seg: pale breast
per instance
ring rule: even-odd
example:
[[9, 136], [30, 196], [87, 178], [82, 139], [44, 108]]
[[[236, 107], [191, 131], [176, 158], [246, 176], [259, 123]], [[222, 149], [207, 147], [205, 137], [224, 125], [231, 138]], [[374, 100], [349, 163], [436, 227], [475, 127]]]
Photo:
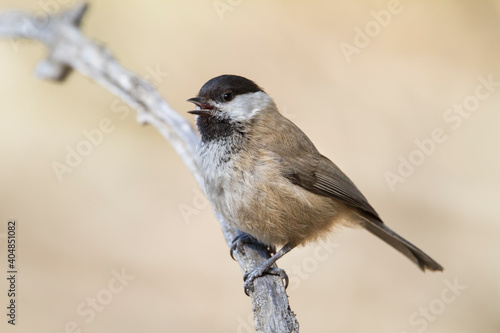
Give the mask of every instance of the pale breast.
[[230, 154], [218, 144], [212, 142], [200, 147], [200, 163], [203, 171], [209, 199], [213, 204], [216, 210], [231, 224], [236, 228], [251, 235], [266, 244], [284, 244], [290, 242], [299, 244], [317, 237], [337, 220], [339, 208], [332, 199], [314, 194], [293, 184], [280, 174], [279, 159], [273, 153], [263, 150], [250, 154], [246, 151]]

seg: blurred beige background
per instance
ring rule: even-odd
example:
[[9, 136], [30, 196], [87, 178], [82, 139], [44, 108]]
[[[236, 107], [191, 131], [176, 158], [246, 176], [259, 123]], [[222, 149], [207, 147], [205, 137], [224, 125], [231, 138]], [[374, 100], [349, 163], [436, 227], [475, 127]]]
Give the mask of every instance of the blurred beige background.
[[[331, 158], [355, 181], [389, 226], [429, 253], [447, 269], [442, 274], [422, 274], [408, 260], [376, 238], [361, 230], [342, 230], [323, 243], [294, 250], [279, 263], [293, 279], [288, 293], [303, 332], [474, 332], [500, 332], [500, 191], [500, 84], [484, 86], [479, 78], [500, 82], [500, 1], [400, 1], [398, 7], [391, 1], [93, 1], [83, 24], [83, 32], [106, 45], [126, 68], [149, 78], [173, 107], [192, 121], [192, 117], [183, 113], [193, 107], [184, 100], [194, 96], [205, 81], [223, 73], [239, 74], [254, 80], [274, 97], [280, 109], [308, 134], [322, 153]], [[108, 92], [75, 72], [61, 85], [34, 79], [33, 67], [45, 54], [45, 48], [35, 42], [0, 40], [0, 270], [6, 271], [6, 224], [11, 217], [18, 220], [18, 314], [16, 328], [6, 324], [7, 280], [0, 282], [1, 332], [28, 332], [251, 332], [251, 302], [243, 293], [240, 268], [230, 258], [217, 221], [179, 157], [154, 128], [138, 126], [133, 110], [128, 110]], [[71, 173], [65, 173], [59, 181], [52, 167], [53, 162], [65, 163], [68, 152], [86, 140], [84, 132], [96, 129], [105, 118], [112, 128]], [[0, 11], [22, 8], [44, 15], [70, 1], [0, 0]], [[391, 187], [386, 180], [387, 172], [397, 173], [402, 158], [420, 164]], [[428, 142], [436, 128], [446, 137], [424, 156], [414, 141]], [[465, 102], [472, 112], [460, 116], [447, 110]], [[369, 40], [356, 36], [358, 30], [371, 29]], [[340, 48], [350, 44], [352, 54], [346, 57]], [[392, 9], [391, 18], [380, 13]]]

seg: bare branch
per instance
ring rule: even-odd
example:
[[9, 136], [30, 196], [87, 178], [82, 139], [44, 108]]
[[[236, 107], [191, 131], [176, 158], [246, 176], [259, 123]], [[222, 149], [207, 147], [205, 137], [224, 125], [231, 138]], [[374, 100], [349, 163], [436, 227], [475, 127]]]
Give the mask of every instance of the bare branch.
[[[79, 26], [88, 7], [87, 2], [81, 2], [70, 9], [58, 15], [51, 16], [43, 22], [30, 13], [22, 12], [8, 12], [0, 14], [0, 37], [22, 38], [40, 41], [48, 47], [47, 59], [41, 61], [37, 66], [36, 75], [41, 78], [56, 81], [63, 81], [71, 71], [75, 70], [88, 77], [113, 93], [137, 111], [138, 122], [152, 124], [171, 143], [199, 184], [203, 188], [202, 178], [195, 157], [195, 149], [199, 139], [196, 133], [188, 122], [171, 108], [151, 84], [122, 67], [114, 58], [108, 50], [98, 43], [87, 38], [81, 33]], [[252, 300], [256, 329], [260, 332], [298, 332], [298, 323], [289, 306], [288, 299], [282, 282], [279, 277], [268, 275], [255, 280], [255, 291], [250, 293]], [[236, 258], [243, 272], [253, 269], [268, 258], [268, 254], [264, 246], [245, 245], [245, 255], [236, 252]], [[221, 225], [225, 240], [229, 245], [237, 232], [216, 213]]]

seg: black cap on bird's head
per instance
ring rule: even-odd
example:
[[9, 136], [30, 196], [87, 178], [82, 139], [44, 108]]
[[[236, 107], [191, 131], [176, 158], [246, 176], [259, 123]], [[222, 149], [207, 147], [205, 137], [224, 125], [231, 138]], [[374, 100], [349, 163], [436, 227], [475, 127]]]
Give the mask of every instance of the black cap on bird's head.
[[252, 81], [244, 77], [235, 75], [228, 75], [226, 74], [213, 78], [204, 84], [200, 90], [197, 97], [188, 99], [187, 101], [193, 103], [201, 109], [199, 110], [187, 111], [190, 113], [203, 116], [207, 116], [211, 115], [216, 103], [222, 103], [229, 102], [239, 95], [262, 91], [264, 90]]

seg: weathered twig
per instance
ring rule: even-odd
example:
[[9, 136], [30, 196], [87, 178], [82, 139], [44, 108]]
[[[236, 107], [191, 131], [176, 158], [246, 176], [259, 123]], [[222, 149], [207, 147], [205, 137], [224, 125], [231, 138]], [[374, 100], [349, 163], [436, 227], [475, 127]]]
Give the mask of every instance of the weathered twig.
[[[88, 77], [112, 92], [137, 111], [138, 122], [152, 124], [172, 145], [203, 189], [203, 184], [194, 153], [199, 138], [189, 123], [169, 106], [151, 84], [122, 67], [102, 45], [88, 39], [81, 33], [79, 26], [88, 7], [88, 3], [82, 2], [63, 13], [49, 17], [43, 21], [37, 20], [35, 16], [25, 12], [7, 12], [0, 15], [0, 36], [6, 37], [30, 39], [40, 41], [48, 47], [48, 57], [37, 65], [36, 74], [40, 78], [62, 82], [73, 69]], [[282, 282], [279, 277], [269, 275], [255, 280], [255, 291], [250, 293], [252, 299], [256, 330], [260, 332], [298, 332], [298, 323], [294, 314], [289, 307], [288, 299]], [[236, 257], [243, 272], [251, 270], [267, 259], [268, 253], [263, 246], [245, 245], [245, 256], [237, 252]], [[236, 234], [235, 230], [216, 213], [226, 241], [229, 245]]]

